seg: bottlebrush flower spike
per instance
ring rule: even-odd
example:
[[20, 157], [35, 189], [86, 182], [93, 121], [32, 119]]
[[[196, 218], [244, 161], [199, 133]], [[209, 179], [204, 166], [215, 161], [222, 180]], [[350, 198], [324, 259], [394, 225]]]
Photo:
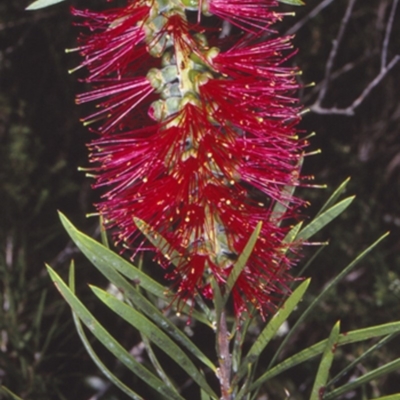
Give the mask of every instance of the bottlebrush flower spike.
[[[184, 301], [199, 293], [207, 297], [211, 296], [210, 275], [214, 276], [223, 290], [233, 266], [259, 221], [263, 222], [258, 241], [232, 292], [237, 316], [252, 303], [263, 314], [273, 308], [280, 294], [286, 292], [290, 276], [287, 272], [293, 262], [288, 253], [293, 245], [282, 242], [288, 230], [281, 224], [284, 219], [294, 217], [301, 200], [288, 196], [285, 187], [299, 185], [299, 167], [305, 142], [298, 139], [296, 129], [301, 108], [293, 94], [299, 87], [295, 78], [298, 70], [282, 65], [293, 53], [290, 36], [260, 41], [260, 34], [282, 16], [272, 10], [276, 3], [270, 0], [209, 0], [199, 4], [194, 0], [162, 0], [152, 2], [130, 1], [127, 6], [102, 13], [73, 11], [93, 33], [87, 36], [81, 36], [79, 50], [86, 60], [81, 64], [89, 69], [87, 81], [95, 84], [94, 90], [77, 96], [77, 103], [96, 101], [99, 110], [84, 119], [85, 123], [100, 122], [96, 130], [101, 136], [90, 144], [90, 161], [95, 164], [96, 180], [95, 186], [108, 188], [97, 207], [107, 226], [114, 229], [117, 240], [133, 250], [139, 233], [134, 221], [136, 216], [168, 241], [167, 254], [179, 254], [179, 260], [169, 278], [174, 279], [180, 301]], [[209, 47], [208, 42], [217, 42], [214, 31], [190, 22], [186, 15], [194, 11], [227, 19], [248, 33], [228, 48]], [[274, 211], [277, 203], [284, 204], [287, 209], [284, 213]], [[160, 263], [166, 268], [171, 261], [163, 258], [160, 251]]]

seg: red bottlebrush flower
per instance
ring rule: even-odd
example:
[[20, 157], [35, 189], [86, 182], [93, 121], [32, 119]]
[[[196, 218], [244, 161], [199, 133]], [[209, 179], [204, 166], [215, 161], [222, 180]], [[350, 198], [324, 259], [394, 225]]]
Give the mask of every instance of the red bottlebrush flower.
[[285, 158], [292, 155], [288, 148], [291, 140], [282, 138], [281, 149], [277, 139], [267, 147], [240, 137], [235, 130], [229, 127], [218, 127], [208, 121], [208, 110], [204, 104], [200, 108], [189, 103], [175, 119], [176, 126], [151, 128], [100, 139], [94, 142], [93, 152], [96, 162], [101, 162], [100, 175], [97, 185], [111, 184], [114, 188], [107, 194], [104, 202], [99, 205], [99, 210], [110, 226], [118, 226], [121, 239], [128, 243], [136, 237], [133, 215], [145, 221], [157, 232], [167, 239], [171, 246], [170, 252], [175, 251], [182, 255], [182, 260], [172, 276], [179, 281], [179, 296], [184, 299], [192, 296], [198, 290], [203, 291], [208, 288], [208, 277], [212, 273], [222, 286], [228, 277], [232, 267], [258, 222], [263, 220], [263, 228], [248, 265], [240, 276], [234, 289], [235, 306], [238, 313], [245, 307], [248, 300], [265, 311], [273, 305], [272, 293], [280, 293], [288, 277], [285, 272], [290, 263], [284, 252], [286, 246], [281, 243], [286, 231], [277, 226], [283, 215], [272, 215], [273, 202], [263, 203], [249, 192], [248, 183], [279, 201], [285, 201], [282, 191], [282, 184], [297, 184], [297, 177], [293, 176], [294, 162]]
[[[235, 263], [259, 221], [263, 222], [260, 235], [251, 257], [233, 288], [233, 300], [237, 315], [251, 303], [263, 313], [272, 308], [277, 296], [287, 290], [286, 283], [290, 278], [287, 272], [292, 263], [287, 253], [291, 245], [282, 242], [287, 232], [281, 225], [282, 219], [293, 217], [301, 201], [287, 197], [284, 187], [299, 185], [299, 165], [304, 144], [297, 139], [296, 132], [300, 109], [292, 93], [299, 88], [295, 80], [296, 69], [283, 66], [291, 49], [290, 38], [277, 38], [259, 44], [260, 36], [253, 41], [251, 35], [224, 52], [207, 46], [207, 31], [188, 23], [183, 10], [166, 3], [164, 10], [150, 9], [137, 3], [105, 13], [73, 12], [89, 19], [81, 25], [89, 27], [95, 33], [83, 39], [80, 50], [85, 58], [84, 65], [89, 68], [89, 81], [95, 81], [96, 89], [78, 96], [77, 103], [96, 101], [100, 109], [83, 120], [87, 123], [103, 121], [97, 131], [102, 135], [90, 144], [91, 156], [97, 174], [95, 187], [109, 187], [97, 207], [108, 227], [115, 228], [117, 241], [132, 247], [139, 233], [133, 217], [141, 218], [170, 244], [164, 253], [179, 255], [179, 260], [172, 260], [177, 268], [168, 276], [176, 282], [178, 299], [184, 301], [199, 292], [207, 297], [210, 293], [210, 275], [214, 276], [222, 289]], [[269, 8], [276, 3], [272, 1], [211, 1], [206, 4], [206, 10], [229, 20], [247, 31], [267, 28], [280, 17]], [[144, 73], [144, 64], [137, 70], [136, 59], [147, 52], [159, 61]], [[290, 208], [284, 214], [274, 212], [274, 206], [279, 202]], [[139, 106], [149, 115], [138, 119], [135, 109]], [[161, 263], [166, 267], [171, 260], [161, 259]], [[148, 105], [157, 93], [160, 98]]]

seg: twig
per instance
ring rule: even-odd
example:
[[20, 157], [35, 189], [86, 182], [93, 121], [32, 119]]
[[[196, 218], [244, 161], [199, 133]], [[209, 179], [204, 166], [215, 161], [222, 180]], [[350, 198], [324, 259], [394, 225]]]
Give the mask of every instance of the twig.
[[332, 107], [328, 108], [322, 106], [322, 102], [324, 99], [329, 88], [329, 84], [334, 78], [335, 73], [332, 73], [333, 64], [337, 54], [339, 46], [356, 0], [350, 0], [344, 17], [339, 30], [338, 35], [334, 43], [328, 59], [325, 71], [325, 79], [318, 85], [323, 85], [322, 86], [317, 99], [315, 103], [309, 107], [310, 110], [319, 114], [332, 114], [350, 116], [354, 115], [355, 111], [367, 97], [371, 92], [385, 77], [390, 71], [400, 60], [400, 55], [395, 55], [387, 65], [387, 56], [390, 38], [393, 26], [394, 19], [399, 0], [393, 0], [392, 6], [385, 32], [385, 36], [382, 44], [381, 57], [381, 65], [380, 70], [376, 77], [368, 84], [357, 98], [353, 101], [351, 105], [345, 108]]
[[392, 4], [392, 8], [391, 9], [390, 14], [386, 28], [382, 51], [381, 56], [381, 70], [385, 68], [387, 61], [387, 54], [390, 37], [392, 30], [395, 15], [398, 4], [398, 0], [394, 0]]
[[[351, 61], [347, 63], [333, 72], [331, 74], [331, 83], [346, 73], [351, 71], [360, 65], [367, 60], [375, 56], [380, 53], [377, 50], [366, 55], [361, 56], [360, 58], [354, 61]], [[315, 93], [318, 93], [320, 89], [324, 82], [325, 81], [321, 81], [310, 89], [307, 94], [302, 101], [305, 103], [315, 95]]]
[[337, 37], [333, 42], [333, 45], [326, 65], [324, 82], [317, 99], [317, 104], [320, 105], [325, 97], [330, 83], [333, 66], [335, 60], [338, 52], [339, 46], [342, 40], [350, 18], [354, 5], [357, 0], [349, 0], [348, 6], [345, 13], [344, 17], [342, 20]]
[[301, 29], [309, 20], [313, 18], [317, 15], [325, 8], [331, 4], [334, 0], [324, 0], [309, 13], [288, 30], [285, 35], [291, 35], [295, 33]]
[[229, 349], [229, 333], [227, 327], [226, 316], [226, 312], [227, 311], [223, 310], [220, 317], [217, 341], [218, 345], [219, 369], [219, 377], [221, 389], [221, 400], [232, 400], [231, 379], [231, 374], [232, 362], [231, 355]]

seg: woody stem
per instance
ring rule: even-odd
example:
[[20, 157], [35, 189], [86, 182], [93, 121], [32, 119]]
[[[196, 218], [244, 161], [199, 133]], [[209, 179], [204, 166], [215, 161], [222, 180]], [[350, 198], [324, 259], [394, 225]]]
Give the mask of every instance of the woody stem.
[[226, 317], [226, 312], [224, 309], [221, 313], [217, 333], [217, 347], [219, 363], [219, 376], [221, 391], [221, 400], [232, 400], [231, 377], [232, 360], [229, 348], [229, 333], [227, 328]]

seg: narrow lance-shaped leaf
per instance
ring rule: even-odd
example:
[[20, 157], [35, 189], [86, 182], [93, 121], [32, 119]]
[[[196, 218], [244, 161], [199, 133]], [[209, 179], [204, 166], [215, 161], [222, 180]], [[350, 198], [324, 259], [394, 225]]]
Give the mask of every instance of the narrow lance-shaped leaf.
[[150, 371], [141, 364], [110, 335], [107, 331], [94, 317], [75, 295], [58, 275], [50, 266], [46, 265], [48, 272], [57, 288], [73, 310], [94, 335], [117, 359], [141, 379], [168, 399], [180, 400], [184, 400], [181, 396], [174, 392]]
[[[134, 305], [140, 309], [158, 325], [200, 360], [209, 368], [214, 372], [216, 368], [213, 364], [193, 343], [187, 336], [176, 327], [174, 323], [164, 316], [160, 310], [156, 307], [127, 281], [118, 271], [120, 271], [133, 280], [135, 279], [137, 270], [126, 261], [97, 242], [78, 231], [67, 220], [65, 221], [67, 230], [73, 240], [78, 242], [86, 250], [88, 259], [92, 259], [94, 264], [97, 268], [107, 279], [124, 293]], [[211, 323], [203, 317], [203, 315], [195, 310], [192, 310], [192, 317], [212, 327]], [[159, 293], [160, 289], [155, 282], [156, 292]], [[140, 274], [147, 276], [143, 272], [139, 270]], [[89, 257], [93, 254], [95, 258]], [[137, 279], [135, 282], [141, 283]], [[167, 303], [169, 299], [164, 299]]]
[[[285, 200], [276, 203], [273, 208], [271, 216], [274, 217], [283, 215], [290, 206], [291, 201], [296, 187], [295, 185], [287, 185], [283, 187], [282, 192], [282, 196]], [[300, 171], [304, 161], [304, 157], [301, 157], [299, 161], [297, 167]], [[292, 0], [295, 1], [301, 1], [299, 0]]]
[[170, 249], [172, 248], [166, 239], [162, 235], [157, 232], [149, 225], [144, 221], [134, 216], [134, 222], [138, 228], [143, 234], [152, 244], [155, 247], [173, 264], [176, 266], [178, 266], [185, 263], [185, 259], [180, 255], [178, 251]]
[[[170, 262], [176, 266], [181, 265], [186, 262], [184, 258], [175, 250], [171, 250], [171, 247], [166, 239], [162, 235], [157, 232], [149, 225], [144, 221], [138, 218], [134, 217], [134, 221], [136, 225], [145, 237], [149, 240], [151, 244], [159, 250]], [[204, 319], [204, 317], [199, 313], [195, 310], [191, 309], [188, 313], [192, 317], [208, 325], [210, 325], [208, 320]], [[206, 309], [205, 303], [200, 300], [203, 310], [207, 317], [211, 317], [210, 311]], [[186, 312], [188, 307], [184, 306], [182, 311]]]
[[203, 376], [184, 352], [162, 331], [154, 324], [143, 315], [130, 306], [114, 297], [108, 293], [96, 287], [91, 286], [92, 290], [101, 301], [117, 314], [138, 330], [167, 354], [179, 365], [180, 365], [191, 378], [210, 395], [216, 399], [218, 398], [206, 381]]
[[254, 363], [269, 342], [275, 335], [279, 328], [287, 319], [296, 306], [301, 300], [310, 283], [310, 279], [307, 279], [297, 288], [285, 302], [281, 308], [274, 314], [270, 321], [258, 337], [242, 362], [237, 375], [233, 380], [234, 384], [240, 380], [248, 370], [248, 365]]
[[347, 178], [332, 194], [320, 209], [315, 217], [317, 217], [334, 205], [336, 201], [346, 188], [351, 178]]
[[289, 200], [292, 197], [296, 187], [292, 185], [288, 186], [285, 186], [282, 190], [283, 195], [288, 199], [287, 201], [280, 203], [282, 202], [276, 202], [276, 204], [275, 204], [271, 215], [274, 216], [278, 215], [283, 215], [289, 206], [290, 201]]
[[387, 233], [383, 235], [354, 259], [349, 265], [345, 267], [341, 273], [339, 274], [325, 286], [323, 290], [312, 302], [298, 319], [284, 339], [275, 353], [269, 364], [268, 369], [273, 365], [280, 352], [290, 338], [305, 319], [311, 314], [312, 310], [316, 307], [335, 285], [337, 285], [340, 281], [342, 279], [376, 246], [389, 234]]
[[399, 335], [399, 333], [393, 333], [395, 334], [388, 335], [382, 339], [377, 343], [369, 348], [363, 353], [349, 364], [327, 383], [327, 387], [334, 385], [337, 381], [348, 373], [352, 369], [371, 354], [375, 351], [379, 349]]
[[248, 260], [253, 250], [261, 230], [262, 226], [262, 222], [258, 222], [258, 223], [245, 246], [236, 263], [235, 263], [229, 276], [225, 287], [224, 300], [226, 302], [229, 296], [231, 291], [235, 284], [240, 274], [245, 267]]
[[24, 400], [18, 396], [14, 393], [10, 391], [7, 387], [3, 386], [0, 386], [0, 395], [2, 392], [5, 393], [8, 397], [6, 398], [9, 398], [13, 400]]
[[50, 6], [61, 2], [65, 0], [37, 0], [29, 5], [30, 6], [26, 7], [26, 10], [36, 10]]
[[164, 294], [165, 288], [127, 261], [115, 253], [75, 228], [65, 215], [59, 213], [60, 220], [71, 238], [77, 246], [90, 261], [96, 266], [105, 264], [118, 270], [130, 279], [136, 282], [145, 289], [158, 297], [167, 301]]
[[210, 396], [202, 389], [200, 389], [201, 391], [201, 400], [211, 400]]
[[138, 400], [145, 400], [139, 395], [117, 378], [105, 365], [100, 359], [95, 352], [86, 336], [80, 321], [76, 314], [77, 313], [73, 313], [73, 320], [79, 336], [86, 350], [96, 365], [109, 381], [130, 397], [131, 399]]
[[163, 382], [174, 390], [177, 391], [175, 384], [172, 381], [161, 364], [154, 351], [151, 342], [147, 336], [142, 333], [140, 333], [141, 339], [150, 362], [160, 378], [164, 381]]
[[245, 340], [248, 330], [252, 322], [254, 322], [252, 316], [255, 310], [254, 304], [249, 310], [242, 313], [241, 318], [236, 320], [234, 325], [232, 328], [231, 336], [235, 339], [233, 340], [232, 361], [232, 369], [234, 373], [237, 373], [239, 369], [242, 356], [243, 344]]
[[[254, 390], [268, 380], [291, 368], [304, 362], [320, 354], [324, 351], [328, 339], [326, 339], [318, 343], [303, 350], [280, 363], [266, 372], [251, 385], [250, 390]], [[400, 332], [400, 321], [361, 329], [341, 334], [340, 335], [338, 341], [338, 346], [361, 341], [398, 332]]]
[[47, 292], [47, 290], [44, 290], [41, 295], [39, 302], [38, 309], [33, 323], [33, 327], [35, 332], [35, 342], [37, 348], [39, 345], [40, 339], [42, 335], [41, 334], [41, 325], [43, 314], [45, 303]]
[[[329, 393], [324, 396], [324, 400], [331, 400], [336, 398], [343, 394], [348, 392], [356, 388], [382, 376], [384, 376], [394, 371], [398, 371], [400, 367], [400, 358], [398, 358], [372, 371], [368, 372], [348, 383], [336, 389]], [[396, 396], [394, 399], [398, 400], [400, 397], [399, 393]]]
[[[72, 239], [80, 244], [87, 252], [86, 256], [91, 259], [97, 268], [107, 279], [124, 293], [132, 302], [176, 340], [190, 351], [209, 368], [215, 372], [215, 367], [212, 363], [193, 343], [189, 338], [176, 327], [176, 325], [163, 315], [161, 311], [156, 307], [127, 281], [118, 271], [139, 284], [143, 282], [137, 278], [137, 271], [141, 272], [139, 277], [148, 276], [141, 271], [116, 254], [107, 249], [99, 243], [88, 237], [74, 228], [65, 217], [65, 226]], [[160, 295], [161, 289], [166, 290], [156, 282], [152, 280], [144, 286], [156, 289], [150, 292]], [[204, 318], [203, 315], [195, 310], [192, 310], [191, 315], [196, 319], [211, 327], [211, 323]], [[165, 298], [163, 292], [162, 297], [167, 304], [169, 300]], [[94, 254], [95, 259], [89, 257]]]
[[340, 321], [338, 321], [333, 328], [329, 337], [326, 344], [319, 366], [311, 393], [310, 400], [319, 400], [322, 398], [325, 391], [326, 383], [329, 375], [329, 371], [332, 364], [337, 345], [340, 329]]
[[[79, 336], [86, 350], [94, 362], [110, 382], [116, 386], [133, 400], [144, 400], [143, 398], [127, 386], [114, 375], [104, 364], [100, 359], [95, 352], [88, 339], [84, 331], [81, 323], [78, 317], [74, 311], [73, 314], [73, 320]], [[74, 263], [75, 262], [71, 261], [69, 273], [69, 286], [72, 292], [75, 293], [75, 272]]]
[[322, 228], [334, 219], [344, 211], [351, 203], [356, 197], [352, 196], [343, 200], [326, 211], [314, 219], [305, 227], [300, 231], [296, 238], [296, 239], [301, 240], [306, 240], [322, 229]]
[[[100, 272], [117, 287], [127, 291], [126, 281], [116, 272], [116, 270], [146, 290], [165, 301], [168, 304], [171, 300], [165, 296], [166, 291], [165, 287], [161, 285], [139, 269], [112, 251], [75, 228], [67, 218], [61, 213], [59, 213], [60, 219], [71, 238], [78, 247]], [[189, 310], [189, 307], [185, 305], [181, 311], [189, 313], [195, 319], [211, 327], [210, 322], [200, 313], [196, 310]], [[133, 287], [129, 284], [129, 288]]]
[[398, 393], [396, 394], [394, 394], [382, 397], [376, 398], [373, 400], [399, 400], [400, 398], [400, 394]]
[[99, 219], [100, 234], [101, 238], [101, 242], [106, 248], [110, 249], [110, 247], [106, 229], [104, 223], [104, 219], [101, 215]]
[[290, 243], [294, 241], [303, 224], [303, 222], [301, 222], [297, 224], [288, 232], [283, 240], [283, 243]]

